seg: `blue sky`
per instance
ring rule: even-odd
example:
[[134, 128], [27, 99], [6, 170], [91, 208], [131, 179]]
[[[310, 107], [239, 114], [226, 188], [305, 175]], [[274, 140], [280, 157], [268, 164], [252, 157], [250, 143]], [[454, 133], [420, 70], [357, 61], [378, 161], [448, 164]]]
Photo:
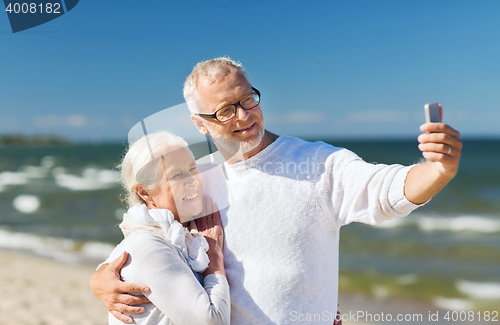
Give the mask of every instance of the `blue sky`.
[[321, 138], [377, 138], [417, 137], [423, 118], [423, 107], [426, 102], [440, 101], [444, 108], [445, 121], [460, 131], [464, 137], [500, 136], [500, 36], [500, 1], [257, 1], [238, 3], [231, 1], [179, 1], [174, 4], [166, 1], [112, 0], [97, 1], [85, 0], [60, 18], [29, 30], [12, 34], [6, 13], [0, 13], [0, 134], [46, 134], [59, 135], [80, 141], [125, 140], [130, 128], [139, 121], [159, 111], [183, 102], [182, 87], [185, 78], [198, 61], [227, 55], [243, 64], [254, 86], [260, 90], [267, 129], [279, 134]]

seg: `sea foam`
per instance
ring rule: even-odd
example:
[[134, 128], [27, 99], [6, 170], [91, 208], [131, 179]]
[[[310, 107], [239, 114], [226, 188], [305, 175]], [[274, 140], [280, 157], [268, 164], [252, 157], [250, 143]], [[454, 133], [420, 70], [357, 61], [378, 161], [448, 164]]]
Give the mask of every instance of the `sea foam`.
[[54, 165], [54, 158], [49, 156], [42, 158], [41, 166], [24, 165], [19, 167], [17, 171], [4, 171], [0, 173], [0, 192], [7, 186], [16, 185], [25, 185], [29, 183], [31, 179], [39, 179], [49, 177], [50, 171]]
[[483, 282], [475, 282], [464, 280], [457, 280], [456, 283], [456, 288], [464, 294], [467, 295], [471, 298], [478, 299], [500, 299], [500, 283], [490, 282], [491, 283]]
[[14, 198], [13, 203], [14, 208], [20, 212], [27, 214], [30, 214], [35, 212], [39, 209], [40, 205], [41, 205], [40, 200], [37, 196], [24, 194], [18, 196]]
[[67, 188], [74, 191], [88, 191], [104, 189], [118, 185], [120, 178], [119, 174], [112, 170], [91, 168], [87, 168], [82, 172], [82, 176], [67, 174], [62, 170], [53, 171], [53, 174], [56, 184], [61, 187]]
[[483, 217], [471, 216], [459, 216], [461, 217], [447, 218], [435, 218], [421, 217], [416, 220], [418, 226], [425, 231], [449, 231], [456, 232], [465, 231], [485, 233], [493, 233], [500, 232], [500, 220], [498, 220]]
[[446, 310], [465, 311], [472, 310], [474, 305], [470, 302], [466, 300], [462, 299], [447, 298], [441, 297], [435, 297], [433, 300], [433, 304], [438, 307]]
[[373, 227], [386, 228], [386, 229], [397, 228], [407, 226], [416, 226], [423, 231], [427, 232], [438, 231], [459, 232], [496, 233], [500, 232], [500, 217], [488, 216], [480, 216], [468, 215], [452, 217], [428, 216], [414, 214], [404, 218], [395, 218]]
[[27, 173], [22, 172], [5, 171], [0, 173], [0, 186], [19, 185], [24, 185], [28, 183], [29, 182]]

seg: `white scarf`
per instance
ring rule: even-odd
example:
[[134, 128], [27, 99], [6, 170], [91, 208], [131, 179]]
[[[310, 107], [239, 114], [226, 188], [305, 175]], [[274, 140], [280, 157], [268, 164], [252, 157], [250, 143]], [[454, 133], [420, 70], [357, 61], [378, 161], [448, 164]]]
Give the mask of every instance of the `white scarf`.
[[209, 246], [204, 236], [198, 233], [196, 227], [190, 232], [175, 219], [173, 213], [166, 209], [149, 209], [143, 204], [135, 204], [123, 215], [123, 222], [119, 225], [125, 237], [139, 229], [148, 230], [160, 235], [168, 240], [175, 246], [179, 248], [189, 263], [192, 269], [196, 272], [203, 272], [208, 267], [209, 261], [207, 253]]

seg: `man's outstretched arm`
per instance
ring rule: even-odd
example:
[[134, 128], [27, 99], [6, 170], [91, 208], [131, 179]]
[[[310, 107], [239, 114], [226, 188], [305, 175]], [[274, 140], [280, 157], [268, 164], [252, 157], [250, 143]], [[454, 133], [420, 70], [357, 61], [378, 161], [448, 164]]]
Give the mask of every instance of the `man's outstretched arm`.
[[143, 296], [135, 296], [129, 293], [146, 293], [150, 291], [148, 287], [143, 285], [128, 283], [121, 281], [120, 273], [121, 269], [128, 259], [128, 255], [125, 251], [121, 256], [111, 263], [102, 265], [92, 276], [90, 280], [90, 287], [94, 295], [98, 297], [104, 305], [108, 311], [112, 313], [114, 317], [125, 323], [133, 323], [133, 318], [124, 314], [139, 314], [145, 311], [145, 307], [132, 307], [135, 305], [150, 303], [149, 299]]
[[438, 193], [457, 173], [461, 155], [462, 145], [459, 132], [447, 125], [442, 123], [426, 123], [420, 127], [422, 132], [428, 132], [422, 134], [418, 137], [419, 147], [423, 156], [427, 161], [412, 168], [409, 172], [406, 179], [404, 190], [404, 194], [409, 201], [415, 204], [421, 204], [426, 202]]

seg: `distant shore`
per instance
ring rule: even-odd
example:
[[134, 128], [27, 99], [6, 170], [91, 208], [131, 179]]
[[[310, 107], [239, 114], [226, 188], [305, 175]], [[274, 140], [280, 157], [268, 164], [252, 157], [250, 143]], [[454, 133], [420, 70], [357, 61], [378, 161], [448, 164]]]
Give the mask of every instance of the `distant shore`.
[[0, 135], [0, 147], [5, 146], [61, 146], [70, 145], [73, 143], [65, 138], [58, 137], [54, 136], [35, 136], [13, 135]]

